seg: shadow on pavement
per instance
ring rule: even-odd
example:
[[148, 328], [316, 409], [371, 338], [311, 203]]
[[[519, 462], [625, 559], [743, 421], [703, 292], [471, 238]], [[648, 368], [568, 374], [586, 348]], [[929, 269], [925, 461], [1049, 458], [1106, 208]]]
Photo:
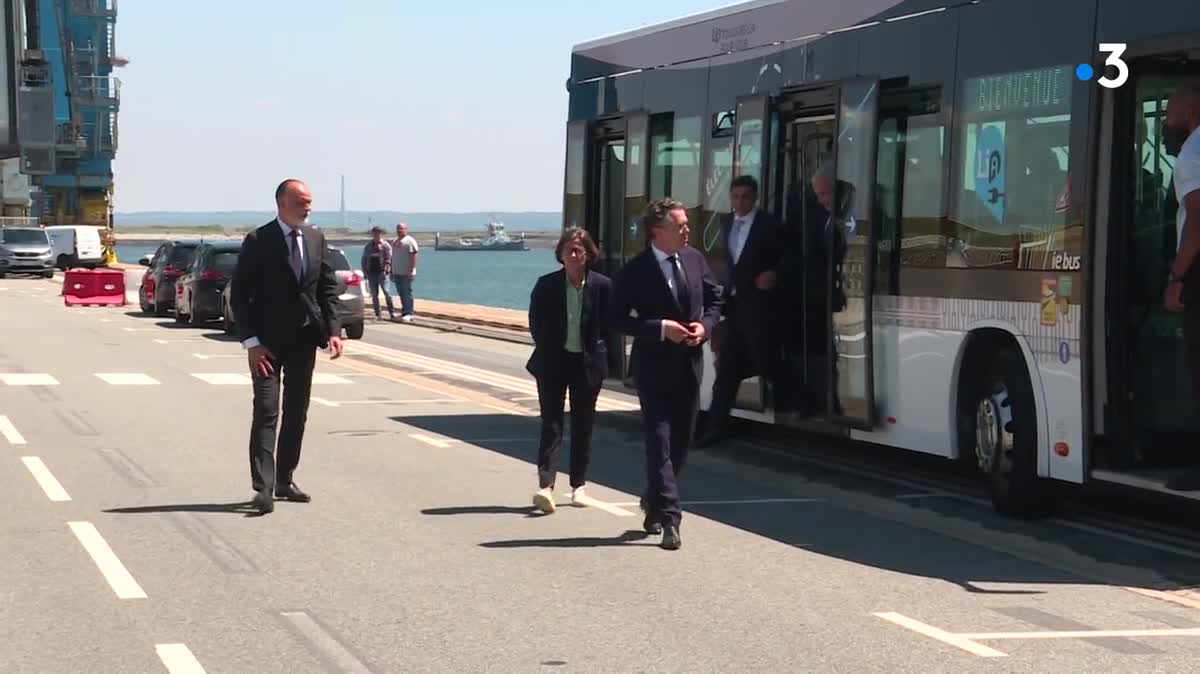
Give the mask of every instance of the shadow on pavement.
[[[911, 499], [912, 487], [876, 478], [853, 475], [835, 469], [784, 462], [741, 470], [746, 463], [736, 447], [692, 451], [725, 460], [720, 465], [685, 465], [680, 483], [685, 512], [681, 529], [686, 540], [689, 517], [698, 516], [815, 553], [901, 573], [941, 579], [972, 593], [1016, 595], [1043, 593], [1038, 590], [980, 588], [975, 583], [1046, 584], [1079, 584], [1078, 576], [1004, 553], [1004, 544], [991, 543], [986, 547], [942, 532], [980, 529], [1061, 546], [1087, 559], [1116, 564], [1129, 569], [1149, 569], [1176, 584], [1191, 585], [1200, 575], [1193, 557], [1073, 528], [1052, 520], [1028, 522], [1004, 518], [985, 505], [952, 496], [930, 494]], [[463, 415], [393, 416], [391, 420], [535, 464], [540, 424], [537, 418], [495, 414]], [[632, 495], [641, 494], [646, 483], [641, 432], [626, 422], [605, 423], [614, 413], [598, 414], [588, 481]], [[588, 547], [623, 544], [632, 540], [625, 534], [610, 539], [600, 538], [494, 541], [481, 544], [488, 548], [557, 547]], [[463, 506], [424, 514], [468, 514], [474, 512], [525, 511], [512, 506]], [[844, 495], [801, 502], [810, 483], [814, 494], [826, 494], [834, 488]], [[569, 465], [569, 440], [560, 458], [560, 471]], [[892, 512], [875, 515], [874, 503]], [[537, 488], [531, 474], [530, 493]]]
[[167, 504], [106, 509], [104, 513], [127, 514], [170, 513], [180, 512], [187, 513], [204, 513], [259, 514], [253, 506], [250, 500], [240, 502], [216, 503]]
[[466, 506], [431, 508], [422, 510], [422, 514], [429, 515], [459, 515], [482, 514], [504, 514], [525, 515], [531, 517], [541, 517], [546, 516], [532, 505], [524, 507], [492, 505], [490, 506]]
[[[649, 535], [639, 530], [629, 530], [619, 535], [611, 538], [596, 537], [581, 537], [546, 539], [523, 539], [486, 542], [479, 545], [485, 548], [501, 549], [510, 548], [580, 548], [618, 546], [648, 539]], [[652, 545], [657, 547], [657, 539], [641, 545]]]

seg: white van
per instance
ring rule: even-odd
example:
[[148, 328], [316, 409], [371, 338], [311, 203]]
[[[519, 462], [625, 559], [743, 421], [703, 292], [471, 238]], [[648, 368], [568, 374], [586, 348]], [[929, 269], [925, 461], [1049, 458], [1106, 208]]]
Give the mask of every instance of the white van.
[[73, 267], [91, 267], [101, 266], [103, 262], [103, 247], [100, 235], [100, 228], [86, 225], [57, 225], [44, 227], [51, 240], [56, 268], [64, 270]]

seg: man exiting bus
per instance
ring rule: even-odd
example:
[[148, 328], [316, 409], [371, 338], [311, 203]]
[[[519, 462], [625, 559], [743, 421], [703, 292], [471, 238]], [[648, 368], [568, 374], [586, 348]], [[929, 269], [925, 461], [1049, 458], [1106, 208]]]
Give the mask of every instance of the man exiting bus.
[[[1192, 375], [1195, 394], [1200, 396], [1200, 271], [1194, 269], [1197, 257], [1200, 252], [1200, 131], [1200, 88], [1189, 87], [1175, 93], [1168, 101], [1163, 132], [1165, 149], [1168, 154], [1177, 157], [1173, 178], [1175, 193], [1179, 205], [1177, 214], [1178, 246], [1176, 256], [1170, 272], [1164, 298], [1166, 308], [1175, 312], [1183, 312], [1184, 337], [1187, 362]], [[1168, 488], [1187, 491], [1200, 490], [1200, 468], [1193, 468], [1172, 477], [1167, 483]]]
[[731, 183], [730, 200], [732, 211], [721, 220], [721, 238], [726, 251], [725, 259], [726, 271], [722, 279], [725, 301], [717, 357], [716, 377], [705, 432], [697, 446], [707, 446], [724, 438], [740, 383], [744, 378], [755, 374], [772, 379], [776, 387], [776, 410], [780, 411], [778, 383], [773, 375], [779, 371], [776, 356], [775, 291], [780, 254], [779, 223], [773, 216], [757, 207], [758, 183], [751, 175], [737, 176]]

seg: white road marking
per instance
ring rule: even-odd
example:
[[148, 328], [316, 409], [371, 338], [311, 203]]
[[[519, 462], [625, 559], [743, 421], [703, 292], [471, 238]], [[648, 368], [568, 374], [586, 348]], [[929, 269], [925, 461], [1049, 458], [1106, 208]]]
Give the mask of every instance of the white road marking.
[[[819, 498], [793, 497], [787, 497], [783, 498], [741, 499], [719, 500], [681, 500], [681, 506], [698, 505], [746, 505], [769, 504], [798, 503], [810, 503], [825, 502], [827, 499]], [[639, 505], [638, 501], [630, 503], [616, 503], [612, 505], [631, 507]]]
[[156, 338], [152, 340], [155, 341], [153, 342], [160, 344], [168, 344], [169, 342], [164, 339]]
[[51, 501], [56, 502], [62, 502], [71, 500], [68, 494], [39, 457], [33, 456], [22, 457], [22, 461]]
[[193, 356], [198, 359], [204, 360], [226, 358], [245, 358], [245, 355], [240, 353], [222, 354], [210, 354], [192, 353]]
[[586, 494], [577, 502], [587, 507], [595, 508], [616, 516], [623, 517], [634, 517], [635, 513], [625, 510], [618, 505], [597, 499], [587, 494]]
[[129, 332], [140, 332], [161, 331], [162, 328], [158, 327], [147, 328], [143, 327], [124, 327], [123, 330]]
[[95, 373], [95, 376], [111, 385], [128, 386], [136, 386], [159, 385], [160, 382], [145, 374], [141, 373]]
[[90, 556], [117, 596], [122, 599], [143, 599], [147, 596], [105, 541], [92, 523], [81, 521], [72, 521], [67, 524]]
[[371, 405], [414, 404], [455, 403], [467, 402], [463, 399], [459, 398], [402, 399], [364, 400], [342, 400], [334, 401], [321, 398], [311, 395], [310, 400], [315, 403], [329, 407], [339, 407], [345, 405]]
[[252, 381], [249, 375], [237, 373], [192, 373], [192, 376], [205, 382], [214, 385], [250, 385]]
[[0, 373], [0, 382], [10, 386], [55, 386], [59, 383], [55, 378], [48, 374], [42, 373]]
[[970, 633], [954, 635], [961, 638], [976, 640], [1046, 639], [1080, 639], [1114, 637], [1134, 638], [1143, 637], [1196, 636], [1200, 636], [1200, 628], [1164, 628], [1160, 629], [1094, 630], [1015, 632], [981, 633]]
[[9, 444], [16, 445], [23, 445], [27, 443], [24, 438], [7, 416], [0, 414], [0, 435], [3, 435]]
[[[346, 348], [351, 353], [358, 352], [394, 362], [431, 370], [437, 374], [446, 375], [472, 383], [481, 383], [517, 393], [536, 397], [536, 383], [529, 380], [480, 368], [361, 342], [354, 342]], [[596, 411], [633, 411], [641, 409], [636, 402], [628, 402], [602, 393], [597, 402]]]
[[889, 612], [874, 613], [875, 616], [906, 628], [923, 635], [956, 647], [981, 657], [1006, 657], [1007, 654], [975, 642], [964, 636], [950, 633], [900, 614]]
[[312, 378], [312, 384], [349, 384], [353, 383], [351, 380], [341, 376], [328, 373], [314, 372]]
[[429, 445], [440, 448], [447, 448], [453, 445], [449, 442], [431, 437], [427, 435], [414, 433], [409, 435], [414, 439]]
[[159, 644], [155, 646], [156, 652], [170, 674], [205, 674], [205, 671], [187, 646], [181, 643], [173, 643], [171, 644]]

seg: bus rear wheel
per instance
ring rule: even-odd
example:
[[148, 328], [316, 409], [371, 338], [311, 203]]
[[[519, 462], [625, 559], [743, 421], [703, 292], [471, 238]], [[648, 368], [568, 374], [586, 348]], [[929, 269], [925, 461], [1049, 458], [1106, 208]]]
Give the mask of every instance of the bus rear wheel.
[[1037, 475], [1038, 448], [1036, 407], [1034, 403], [1032, 386], [1023, 358], [1012, 349], [1002, 349], [993, 356], [989, 366], [976, 381], [972, 397], [974, 407], [972, 416], [975, 460], [987, 480], [991, 499], [996, 510], [1005, 515], [1024, 519], [1046, 517], [1055, 507], [1049, 482]]

